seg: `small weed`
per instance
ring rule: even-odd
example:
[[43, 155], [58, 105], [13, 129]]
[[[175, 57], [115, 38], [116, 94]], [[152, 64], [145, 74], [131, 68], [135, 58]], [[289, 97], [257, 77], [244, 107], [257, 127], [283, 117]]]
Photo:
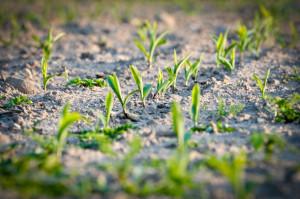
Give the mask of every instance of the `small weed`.
[[206, 161], [207, 166], [216, 171], [225, 177], [229, 182], [232, 187], [235, 197], [241, 199], [248, 198], [251, 190], [249, 188], [245, 182], [245, 169], [247, 161], [247, 157], [244, 152], [237, 155], [225, 156], [221, 157], [223, 158], [218, 158], [214, 156], [210, 156]]
[[204, 125], [193, 127], [191, 129], [192, 132], [201, 132], [218, 133], [231, 133], [235, 131], [236, 131], [236, 129], [232, 127], [227, 124], [225, 124], [220, 120], [216, 121], [218, 122], [211, 121], [208, 125]]
[[6, 109], [8, 109], [16, 106], [28, 104], [32, 104], [32, 101], [26, 96], [21, 95], [16, 97], [15, 97], [11, 99], [6, 103], [2, 106]]
[[300, 102], [300, 95], [297, 93], [296, 93], [286, 99], [278, 97], [270, 98], [269, 97], [269, 102], [270, 100], [271, 104], [275, 105], [275, 121], [278, 122], [285, 122], [283, 123], [295, 122], [300, 123], [300, 112], [299, 108]]
[[253, 76], [254, 81], [255, 79], [256, 84], [260, 90], [261, 94], [263, 99], [266, 100], [267, 96], [266, 97], [265, 91], [267, 86], [267, 82], [270, 75], [270, 69], [268, 69], [262, 81], [255, 73]]
[[38, 37], [34, 36], [33, 38], [40, 46], [42, 48], [43, 54], [41, 62], [41, 68], [43, 80], [43, 87], [46, 92], [48, 81], [56, 76], [60, 76], [63, 74], [55, 74], [49, 75], [48, 72], [48, 63], [50, 59], [53, 49], [53, 44], [57, 41], [63, 36], [64, 36], [64, 33], [61, 33], [54, 37], [52, 34], [52, 30], [50, 29], [48, 33], [47, 37], [45, 41], [41, 41]]
[[220, 65], [220, 64], [224, 65], [225, 69], [232, 71], [235, 67], [235, 51], [236, 43], [234, 42], [227, 46], [227, 41], [228, 31], [225, 33], [220, 33], [218, 37], [214, 37], [213, 39], [215, 43], [216, 47], [216, 59], [217, 67], [221, 66]]
[[250, 138], [250, 142], [253, 147], [256, 151], [263, 151], [267, 160], [271, 158], [271, 157], [274, 153], [276, 151], [284, 149], [284, 148], [286, 144], [285, 140], [283, 138], [276, 134], [257, 133], [253, 133]]
[[197, 127], [198, 125], [199, 112], [200, 106], [200, 96], [201, 98], [200, 92], [200, 88], [199, 84], [195, 84], [192, 90], [192, 102], [191, 111], [191, 115], [194, 125], [194, 127]]
[[169, 67], [166, 67], [166, 70], [168, 74], [169, 87], [172, 87], [174, 89], [176, 88], [176, 84], [178, 75], [181, 68], [186, 63], [190, 56], [189, 55], [184, 57], [184, 58], [178, 61], [176, 51], [174, 48], [174, 63], [173, 68]]
[[187, 66], [186, 64], [184, 68], [185, 80], [185, 84], [187, 87], [188, 83], [188, 82], [191, 76], [192, 77], [196, 80], [202, 60], [202, 56], [203, 58], [202, 54], [199, 59], [198, 59], [193, 63], [191, 63], [188, 59], [187, 62]]
[[222, 98], [218, 98], [217, 112], [217, 116], [219, 120], [220, 119], [229, 115], [234, 116], [234, 117], [238, 115], [241, 111], [242, 112], [245, 106], [244, 104], [240, 103], [227, 105], [226, 104]]
[[129, 114], [126, 107], [127, 103], [129, 99], [134, 93], [138, 92], [138, 90], [135, 90], [131, 92], [125, 97], [123, 97], [120, 86], [118, 78], [115, 74], [113, 75], [109, 75], [107, 80], [109, 85], [114, 92], [118, 99], [122, 107], [124, 115], [128, 118], [130, 118]]
[[[155, 21], [152, 25], [149, 21], [146, 21], [144, 25], [138, 29], [137, 33], [139, 37], [139, 38], [134, 39], [134, 42], [137, 47], [144, 55], [147, 61], [150, 68], [152, 67], [154, 56], [155, 51], [158, 47], [163, 45], [167, 42], [165, 38], [167, 32], [164, 32], [158, 35], [157, 32], [157, 24]], [[147, 44], [149, 49], [147, 51]]]
[[140, 97], [144, 107], [145, 107], [145, 101], [148, 95], [150, 94], [152, 86], [151, 84], [143, 84], [142, 77], [140, 73], [136, 67], [132, 65], [130, 65], [130, 70], [136, 84], [140, 94]]
[[97, 87], [105, 87], [107, 85], [105, 81], [106, 80], [100, 79], [93, 79], [87, 78], [81, 79], [80, 77], [76, 77], [76, 78], [69, 80], [70, 81], [66, 84], [69, 85], [73, 85], [86, 87], [90, 88]]

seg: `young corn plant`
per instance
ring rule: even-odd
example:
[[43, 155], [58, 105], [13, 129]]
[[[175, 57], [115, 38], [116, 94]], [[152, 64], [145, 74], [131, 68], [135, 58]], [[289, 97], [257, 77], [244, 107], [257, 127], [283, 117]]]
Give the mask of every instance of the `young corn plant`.
[[157, 77], [157, 81], [156, 90], [153, 96], [153, 98], [154, 98], [159, 95], [163, 95], [170, 86], [169, 81], [168, 79], [164, 80], [163, 72], [159, 69], [158, 75]]
[[239, 25], [239, 27], [237, 29], [238, 41], [236, 41], [237, 45], [238, 50], [239, 48], [240, 56], [241, 61], [243, 58], [243, 54], [251, 48], [251, 46], [253, 39], [252, 31], [248, 30], [246, 26], [244, 25]]
[[221, 64], [224, 65], [225, 69], [232, 71], [235, 67], [235, 51], [236, 43], [234, 42], [228, 46], [227, 45], [227, 40], [228, 32], [223, 33], [220, 33], [218, 37], [214, 37], [213, 39], [215, 43], [216, 47], [216, 60], [217, 66], [218, 68]]
[[198, 59], [193, 63], [192, 63], [188, 60], [187, 59], [187, 63], [184, 68], [185, 82], [186, 87], [188, 84], [188, 82], [191, 76], [194, 80], [196, 80], [202, 60], [202, 56], [203, 58], [202, 54], [199, 59]]
[[174, 50], [174, 63], [173, 68], [169, 67], [166, 67], [166, 72], [167, 70], [168, 76], [169, 86], [167, 87], [172, 87], [175, 91], [176, 87], [176, 84], [178, 75], [181, 68], [185, 63], [186, 65], [187, 60], [189, 59], [190, 55], [186, 56], [180, 60], [178, 61], [177, 57], [176, 50]]
[[267, 95], [265, 93], [267, 85], [267, 82], [270, 75], [270, 69], [268, 69], [262, 81], [255, 73], [253, 76], [254, 81], [255, 79], [256, 84], [258, 87], [261, 93], [262, 97], [262, 99], [266, 100], [267, 99]]
[[191, 112], [191, 116], [193, 121], [194, 127], [195, 129], [198, 125], [199, 114], [200, 104], [200, 88], [199, 84], [195, 84], [192, 90], [192, 101]]
[[56, 154], [58, 159], [60, 159], [62, 154], [63, 149], [66, 142], [66, 139], [68, 135], [68, 130], [73, 123], [83, 120], [86, 120], [80, 113], [76, 112], [69, 112], [70, 106], [69, 104], [65, 105], [62, 112], [61, 117], [59, 121], [58, 130], [56, 138], [57, 142], [56, 149]]
[[[153, 63], [155, 51], [158, 47], [163, 45], [168, 41], [164, 38], [167, 34], [167, 32], [164, 32], [160, 34], [157, 33], [157, 24], [155, 21], [152, 25], [149, 21], [146, 21], [145, 23], [137, 32], [139, 38], [134, 39], [134, 42], [136, 46], [144, 55], [147, 61], [149, 67], [151, 68]], [[148, 45], [148, 49], [147, 51], [147, 47]]]
[[105, 111], [106, 109], [105, 115], [101, 114], [100, 115], [100, 119], [104, 127], [104, 129], [105, 129], [109, 128], [109, 124], [111, 115], [111, 112], [113, 107], [114, 101], [114, 97], [112, 92], [108, 92], [108, 93], [105, 100]]
[[41, 62], [41, 68], [43, 80], [43, 87], [46, 92], [47, 88], [47, 85], [49, 81], [50, 80], [56, 76], [60, 76], [62, 74], [55, 74], [49, 75], [48, 72], [48, 63], [50, 59], [53, 49], [53, 44], [57, 41], [63, 36], [64, 36], [64, 33], [61, 33], [54, 37], [52, 33], [52, 32], [51, 28], [48, 33], [47, 37], [45, 41], [41, 41], [39, 38], [35, 37], [34, 39], [38, 42], [42, 49], [43, 53], [42, 59]]
[[109, 85], [117, 97], [122, 107], [123, 112], [125, 116], [125, 117], [130, 118], [132, 119], [129, 114], [126, 107], [127, 103], [130, 98], [134, 93], [138, 92], [138, 90], [134, 90], [127, 95], [128, 96], [123, 97], [123, 94], [122, 94], [118, 78], [114, 73], [113, 75], [109, 75], [107, 79]]
[[173, 102], [172, 107], [171, 106], [172, 119], [173, 131], [176, 133], [178, 142], [178, 148], [181, 152], [182, 151], [185, 149], [186, 137], [185, 129], [184, 124], [184, 117], [182, 113], [180, 105], [176, 102]]
[[136, 84], [140, 94], [140, 97], [144, 107], [146, 106], [146, 104], [145, 102], [148, 95], [150, 94], [152, 86], [151, 84], [143, 84], [142, 77], [140, 73], [136, 67], [132, 65], [130, 65], [130, 70], [134, 80]]
[[239, 154], [229, 156], [225, 156], [221, 158], [218, 158], [214, 156], [210, 156], [206, 161], [207, 166], [212, 169], [216, 171], [225, 177], [229, 182], [233, 190], [233, 191], [235, 198], [242, 199], [248, 198], [251, 190], [246, 186], [245, 179], [245, 170], [247, 161], [247, 157], [244, 152]]

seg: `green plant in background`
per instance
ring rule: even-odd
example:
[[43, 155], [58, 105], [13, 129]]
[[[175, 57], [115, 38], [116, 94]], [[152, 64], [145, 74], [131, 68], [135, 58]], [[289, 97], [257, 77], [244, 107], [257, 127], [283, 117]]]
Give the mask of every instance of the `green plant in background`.
[[191, 115], [194, 125], [194, 127], [197, 127], [198, 125], [199, 114], [200, 106], [200, 99], [201, 97], [200, 92], [200, 88], [199, 84], [195, 84], [192, 90], [192, 102], [191, 111]]
[[69, 112], [70, 106], [68, 103], [67, 105], [65, 105], [62, 112], [61, 117], [59, 121], [58, 130], [56, 140], [57, 138], [56, 154], [58, 159], [60, 159], [62, 154], [63, 149], [68, 135], [68, 130], [74, 123], [85, 119], [80, 113], [76, 112]]
[[18, 17], [13, 15], [9, 17], [9, 23], [11, 27], [11, 32], [10, 30], [9, 38], [7, 39], [2, 38], [1, 34], [0, 37], [0, 43], [4, 45], [4, 46], [8, 46], [14, 43], [15, 40], [19, 35], [22, 29], [22, 27], [20, 23], [18, 22], [17, 18]]
[[169, 83], [168, 87], [172, 87], [174, 89], [176, 88], [176, 84], [178, 75], [181, 68], [185, 63], [186, 65], [187, 60], [189, 59], [190, 55], [186, 56], [180, 60], [178, 62], [176, 51], [174, 48], [174, 63], [173, 68], [170, 67], [166, 67], [166, 70], [168, 74], [168, 79]]
[[150, 94], [152, 86], [151, 84], [143, 84], [142, 77], [140, 73], [136, 67], [132, 65], [130, 65], [130, 70], [138, 89], [140, 94], [140, 97], [144, 107], [146, 106], [145, 101], [148, 95]]
[[247, 163], [247, 158], [246, 154], [242, 152], [242, 153], [235, 155], [226, 155], [220, 158], [219, 158], [215, 156], [210, 156], [210, 157], [206, 159], [206, 162], [207, 166], [216, 171], [222, 175], [227, 179], [231, 186], [232, 187], [235, 198], [242, 199], [248, 198], [251, 190], [247, 186], [245, 182], [245, 170]]
[[105, 81], [105, 80], [98, 78], [100, 79], [87, 78], [81, 79], [83, 78], [77, 77], [68, 81], [67, 85], [74, 85], [86, 87], [90, 88], [97, 87], [105, 87], [107, 85]]
[[255, 73], [253, 76], [254, 81], [255, 79], [256, 84], [258, 87], [261, 93], [263, 99], [266, 100], [267, 96], [266, 97], [265, 91], [267, 86], [267, 82], [270, 75], [270, 69], [268, 69], [262, 81]]
[[223, 34], [224, 33], [220, 33], [218, 37], [215, 36], [213, 39], [215, 43], [216, 47], [216, 60], [217, 66], [218, 68], [221, 64], [224, 65], [225, 69], [232, 71], [235, 67], [235, 51], [236, 43], [234, 42], [227, 46], [227, 41], [228, 31], [227, 31]]
[[283, 123], [295, 122], [300, 123], [300, 111], [299, 107], [300, 103], [300, 94], [298, 93], [294, 93], [293, 95], [285, 99], [280, 97], [269, 98], [270, 103], [275, 106], [274, 111], [275, 109], [275, 121], [278, 122], [285, 122]]
[[41, 41], [38, 37], [34, 36], [33, 38], [40, 46], [42, 48], [43, 54], [41, 62], [41, 68], [43, 80], [43, 87], [46, 92], [48, 81], [56, 76], [60, 76], [62, 74], [55, 74], [49, 75], [48, 72], [48, 63], [50, 59], [53, 49], [53, 44], [57, 41], [63, 36], [64, 36], [64, 33], [61, 33], [54, 37], [52, 33], [52, 29], [50, 29], [48, 33], [47, 37], [45, 41]]
[[299, 42], [299, 31], [298, 31], [296, 26], [295, 23], [294, 24], [291, 20], [289, 23], [289, 24], [291, 39], [290, 44], [289, 46], [293, 48], [294, 47], [296, 47]]
[[218, 119], [220, 119], [229, 115], [234, 116], [234, 117], [238, 115], [241, 111], [242, 112], [245, 106], [244, 104], [240, 103], [236, 103], [228, 105], [225, 102], [223, 98], [218, 98], [217, 111], [217, 115]]
[[248, 28], [244, 25], [240, 24], [237, 29], [236, 31], [238, 36], [238, 40], [236, 41], [237, 45], [238, 50], [239, 49], [240, 53], [240, 57], [242, 60], [244, 52], [248, 51], [250, 48], [253, 40], [252, 37], [252, 31], [247, 29]]
[[265, 156], [265, 157], [268, 161], [276, 151], [284, 149], [285, 145], [286, 147], [286, 143], [285, 141], [282, 137], [277, 134], [272, 133], [272, 134], [261, 133], [255, 132], [257, 133], [253, 133], [250, 138], [250, 142], [252, 146], [256, 151], [260, 151], [264, 152]]
[[[144, 25], [138, 29], [137, 33], [139, 37], [139, 38], [134, 39], [134, 42], [137, 47], [144, 55], [147, 61], [150, 68], [152, 67], [155, 52], [156, 48], [163, 45], [167, 42], [165, 38], [167, 32], [164, 32], [160, 34], [157, 33], [157, 24], [155, 21], [152, 25], [149, 21], [146, 21]], [[148, 51], [147, 48], [147, 44], [148, 46]]]
[[122, 107], [122, 108], [124, 115], [128, 118], [132, 118], [129, 115], [129, 114], [126, 107], [127, 103], [130, 98], [134, 93], [138, 92], [138, 90], [135, 90], [129, 93], [127, 96], [123, 97], [120, 86], [118, 78], [114, 73], [113, 75], [109, 75], [107, 79], [109, 85], [117, 97]]
[[196, 80], [198, 75], [199, 70], [202, 60], [203, 55], [201, 55], [199, 59], [198, 59], [193, 63], [192, 63], [188, 60], [187, 59], [187, 63], [184, 68], [185, 80], [185, 84], [187, 87], [188, 83], [188, 82], [191, 76], [192, 77]]
[[8, 109], [16, 106], [28, 104], [32, 104], [32, 102], [27, 96], [22, 95], [12, 98], [2, 106], [6, 109]]

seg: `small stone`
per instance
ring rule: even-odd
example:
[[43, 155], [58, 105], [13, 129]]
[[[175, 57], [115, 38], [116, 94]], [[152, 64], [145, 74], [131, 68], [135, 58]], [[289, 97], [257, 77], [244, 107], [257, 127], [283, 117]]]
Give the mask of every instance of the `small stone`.
[[158, 20], [166, 24], [168, 27], [173, 28], [176, 26], [176, 22], [175, 18], [171, 15], [165, 12], [161, 13], [161, 14], [157, 16]]
[[265, 121], [265, 119], [261, 118], [257, 118], [257, 122], [260, 123], [264, 123]]
[[89, 60], [94, 60], [94, 55], [88, 52], [83, 52], [82, 54], [81, 52], [80, 58], [84, 60], [88, 59]]

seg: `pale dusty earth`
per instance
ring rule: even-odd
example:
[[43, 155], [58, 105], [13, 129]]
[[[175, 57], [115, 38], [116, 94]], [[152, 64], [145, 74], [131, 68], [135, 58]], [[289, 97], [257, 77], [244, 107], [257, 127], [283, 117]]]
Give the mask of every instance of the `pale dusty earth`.
[[[262, 77], [269, 67], [271, 71], [267, 91], [270, 95], [285, 97], [295, 92], [300, 92], [299, 82], [287, 79], [288, 76], [293, 74], [300, 63], [299, 48], [282, 48], [278, 45], [265, 45], [259, 58], [246, 54], [242, 63], [237, 63], [237, 68], [231, 73], [215, 66], [215, 48], [211, 36], [227, 29], [233, 29], [244, 18], [241, 13], [233, 12], [228, 13], [206, 10], [197, 15], [188, 15], [180, 11], [143, 8], [137, 12], [129, 22], [121, 22], [109, 17], [103, 17], [94, 21], [83, 18], [79, 21], [66, 24], [54, 24], [54, 33], [65, 32], [65, 36], [55, 44], [53, 55], [50, 62], [50, 73], [61, 71], [64, 65], [68, 70], [70, 78], [79, 77], [93, 77], [115, 73], [119, 78], [123, 93], [128, 93], [136, 87], [129, 71], [129, 64], [137, 66], [142, 73], [144, 82], [151, 83], [155, 88], [158, 69], [173, 64], [173, 49], [176, 49], [178, 56], [182, 57], [190, 53], [193, 61], [203, 53], [203, 60], [197, 80], [201, 88], [200, 124], [206, 124], [216, 120], [216, 113], [218, 98], [223, 98], [227, 104], [243, 103], [246, 107], [237, 117], [225, 117], [224, 122], [236, 129], [233, 133], [212, 133], [208, 132], [194, 133], [191, 139], [198, 145], [190, 150], [190, 159], [194, 162], [201, 161], [206, 154], [222, 155], [228, 153], [238, 153], [243, 150], [250, 153], [249, 159], [256, 161], [257, 165], [246, 171], [246, 177], [261, 185], [256, 189], [256, 198], [297, 198], [299, 194], [300, 177], [299, 173], [291, 179], [287, 177], [293, 168], [300, 164], [300, 153], [287, 150], [276, 155], [275, 160], [267, 164], [261, 161], [261, 154], [255, 154], [249, 142], [250, 135], [254, 132], [278, 133], [288, 141], [288, 145], [300, 149], [300, 126], [296, 123], [283, 124], [274, 122], [272, 114], [265, 110], [265, 105], [260, 97], [260, 93], [251, 76], [255, 73]], [[0, 101], [3, 105], [8, 99], [25, 91], [34, 104], [17, 107], [9, 110], [0, 109], [0, 143], [5, 144], [13, 142], [32, 144], [25, 135], [24, 129], [31, 127], [38, 121], [36, 133], [55, 136], [61, 109], [66, 103], [70, 103], [73, 110], [87, 116], [92, 123], [79, 123], [72, 128], [72, 132], [93, 128], [98, 114], [104, 111], [104, 100], [109, 88], [89, 88], [66, 86], [66, 80], [60, 76], [50, 82], [46, 93], [41, 88], [41, 72], [39, 66], [41, 55], [28, 34], [14, 46], [0, 47], [0, 94], [6, 97]], [[191, 80], [188, 86], [184, 86], [183, 70], [178, 79], [176, 92], [168, 91], [163, 98], [155, 99], [149, 98], [144, 109], [138, 95], [134, 95], [128, 104], [130, 112], [137, 115], [138, 121], [132, 123], [139, 129], [129, 131], [113, 142], [113, 147], [120, 159], [128, 149], [127, 141], [135, 135], [140, 135], [143, 143], [143, 149], [135, 159], [136, 165], [150, 158], [168, 158], [174, 153], [176, 146], [176, 137], [172, 130], [170, 108], [172, 101], [179, 101], [185, 116], [186, 129], [193, 125], [189, 114], [193, 82]], [[158, 49], [156, 61], [152, 69], [148, 69], [142, 55], [132, 42], [136, 34], [135, 19], [158, 20], [160, 31], [169, 29], [168, 44]], [[63, 162], [67, 168], [76, 169], [83, 173], [94, 175], [106, 175], [95, 169], [94, 164], [113, 163], [115, 159], [95, 149], [84, 149], [79, 147], [77, 138], [70, 137], [63, 156]], [[228, 183], [219, 176], [202, 169], [198, 174], [210, 188], [210, 197], [223, 198], [233, 197], [223, 187]], [[116, 98], [113, 109], [112, 126], [130, 121], [116, 113], [122, 109]], [[46, 32], [31, 28], [34, 33], [45, 37]], [[111, 193], [112, 198], [119, 196], [122, 192]], [[29, 88], [23, 88], [18, 81]]]

